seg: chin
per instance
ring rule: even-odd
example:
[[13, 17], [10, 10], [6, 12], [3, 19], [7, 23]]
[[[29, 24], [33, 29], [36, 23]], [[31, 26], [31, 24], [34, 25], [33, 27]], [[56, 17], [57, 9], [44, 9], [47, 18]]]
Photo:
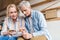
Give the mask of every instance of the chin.
[[27, 15], [27, 17], [30, 17], [30, 15]]
[[30, 15], [25, 15], [28, 16]]
[[28, 16], [27, 14], [26, 16]]

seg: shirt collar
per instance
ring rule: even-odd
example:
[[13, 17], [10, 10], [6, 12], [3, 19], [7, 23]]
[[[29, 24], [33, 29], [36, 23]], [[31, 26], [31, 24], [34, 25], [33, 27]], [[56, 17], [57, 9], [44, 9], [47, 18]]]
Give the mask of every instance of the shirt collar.
[[31, 10], [31, 19], [33, 16], [33, 10]]
[[[10, 20], [12, 22], [14, 21], [9, 17], [8, 20]], [[19, 21], [19, 17], [18, 16], [16, 22]]]

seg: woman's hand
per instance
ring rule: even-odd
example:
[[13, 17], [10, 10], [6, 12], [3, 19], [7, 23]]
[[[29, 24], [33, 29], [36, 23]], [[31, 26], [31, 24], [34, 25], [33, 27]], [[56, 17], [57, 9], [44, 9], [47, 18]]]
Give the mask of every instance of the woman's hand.
[[16, 33], [16, 31], [14, 30], [9, 30], [8, 34], [9, 32], [9, 35], [15, 35]]

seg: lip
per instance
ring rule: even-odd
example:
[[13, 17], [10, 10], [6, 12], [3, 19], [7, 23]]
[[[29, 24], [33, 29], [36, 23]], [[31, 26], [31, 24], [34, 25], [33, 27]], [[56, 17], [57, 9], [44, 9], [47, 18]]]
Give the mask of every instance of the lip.
[[16, 17], [14, 15], [11, 17]]

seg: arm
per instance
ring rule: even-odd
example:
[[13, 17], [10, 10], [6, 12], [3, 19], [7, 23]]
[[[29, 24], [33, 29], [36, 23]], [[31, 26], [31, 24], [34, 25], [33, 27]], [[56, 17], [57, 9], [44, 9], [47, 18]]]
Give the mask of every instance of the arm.
[[47, 25], [46, 21], [42, 13], [38, 12], [37, 12], [38, 24], [39, 28], [40, 28], [42, 29], [38, 31], [33, 33], [33, 36], [45, 35], [47, 38], [47, 39], [51, 38], [49, 36], [48, 30], [46, 29]]
[[3, 24], [2, 31], [1, 30], [1, 35], [5, 35], [4, 34], [5, 31], [7, 34], [7, 20], [5, 20]]

